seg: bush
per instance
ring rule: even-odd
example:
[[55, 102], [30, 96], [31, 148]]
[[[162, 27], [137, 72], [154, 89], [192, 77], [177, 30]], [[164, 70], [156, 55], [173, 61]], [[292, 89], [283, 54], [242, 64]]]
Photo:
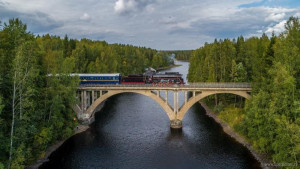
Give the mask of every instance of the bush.
[[4, 169], [4, 165], [0, 162], [0, 169]]

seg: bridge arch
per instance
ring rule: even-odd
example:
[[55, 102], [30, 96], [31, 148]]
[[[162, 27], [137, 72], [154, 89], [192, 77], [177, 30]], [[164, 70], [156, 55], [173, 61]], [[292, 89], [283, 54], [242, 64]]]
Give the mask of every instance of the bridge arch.
[[202, 99], [208, 96], [215, 94], [227, 93], [232, 94], [238, 95], [247, 99], [250, 99], [251, 97], [251, 95], [246, 92], [248, 91], [228, 91], [224, 90], [226, 91], [203, 91], [199, 94], [194, 97], [191, 97], [186, 103], [182, 105], [178, 111], [177, 115], [177, 119], [180, 120], [182, 120], [187, 112], [194, 104], [198, 102]]
[[89, 117], [93, 116], [95, 114], [93, 114], [98, 105], [99, 105], [104, 101], [109, 98], [115, 95], [123, 93], [134, 93], [141, 94], [145, 96], [149, 97], [158, 103], [164, 110], [167, 114], [170, 120], [171, 120], [175, 119], [175, 115], [171, 106], [167, 103], [165, 99], [164, 99], [159, 95], [151, 91], [147, 91], [135, 90], [129, 91], [115, 90], [111, 90], [104, 94], [93, 102], [86, 111], [85, 114], [88, 114]]

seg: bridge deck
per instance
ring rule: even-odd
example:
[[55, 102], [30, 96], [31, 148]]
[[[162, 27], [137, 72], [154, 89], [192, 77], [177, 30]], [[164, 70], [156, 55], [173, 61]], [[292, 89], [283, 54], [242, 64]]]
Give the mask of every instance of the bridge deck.
[[102, 85], [94, 84], [88, 84], [80, 85], [77, 89], [84, 90], [95, 90], [99, 89], [106, 90], [235, 90], [246, 91], [250, 91], [252, 90], [251, 85], [250, 83], [189, 83], [191, 84], [181, 85], [153, 85], [151, 84], [137, 85], [109, 84], [105, 85], [101, 84]]

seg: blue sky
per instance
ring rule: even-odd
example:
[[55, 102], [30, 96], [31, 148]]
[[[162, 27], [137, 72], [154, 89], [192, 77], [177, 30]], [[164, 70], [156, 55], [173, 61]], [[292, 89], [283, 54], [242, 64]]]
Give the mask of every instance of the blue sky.
[[213, 42], [215, 38], [235, 38], [241, 35], [245, 37], [260, 36], [265, 32], [268, 36], [273, 32], [278, 34], [284, 31], [284, 24], [290, 16], [300, 17], [300, 0], [195, 0], [50, 0], [0, 0], [0, 20], [5, 23], [11, 18], [19, 18], [28, 25], [28, 30], [36, 35], [49, 33], [53, 35], [63, 36], [67, 34], [71, 38], [81, 39], [82, 38], [87, 38], [95, 40], [104, 40], [110, 43], [119, 43], [150, 47], [161, 50], [170, 50], [193, 49], [199, 48], [206, 42]]
[[268, 7], [275, 7], [273, 8], [279, 7], [292, 8], [296, 6], [300, 6], [300, 1], [298, 0], [261, 0], [263, 1], [259, 1], [243, 4], [238, 7], [245, 8], [247, 8], [263, 6]]

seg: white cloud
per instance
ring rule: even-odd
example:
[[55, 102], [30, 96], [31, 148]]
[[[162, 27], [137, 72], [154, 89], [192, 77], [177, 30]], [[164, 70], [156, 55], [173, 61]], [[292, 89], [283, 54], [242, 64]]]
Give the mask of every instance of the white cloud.
[[120, 14], [128, 14], [144, 10], [145, 8], [148, 11], [152, 11], [154, 10], [152, 4], [155, 3], [155, 0], [118, 0], [115, 2], [114, 11]]
[[273, 26], [268, 27], [265, 33], [270, 34], [273, 32], [276, 34], [282, 33], [285, 29], [285, 24], [287, 21], [288, 20], [283, 20], [277, 24]]
[[269, 21], [278, 21], [282, 20], [285, 16], [285, 13], [281, 13], [275, 14], [277, 13], [272, 13], [264, 20]]
[[114, 8], [116, 12], [121, 13], [129, 10], [133, 10], [134, 8], [134, 2], [136, 2], [132, 0], [128, 1], [124, 0], [119, 0], [115, 3], [115, 7]]
[[80, 20], [84, 20], [87, 21], [91, 19], [92, 18], [88, 15], [90, 14], [84, 13], [80, 18]]

